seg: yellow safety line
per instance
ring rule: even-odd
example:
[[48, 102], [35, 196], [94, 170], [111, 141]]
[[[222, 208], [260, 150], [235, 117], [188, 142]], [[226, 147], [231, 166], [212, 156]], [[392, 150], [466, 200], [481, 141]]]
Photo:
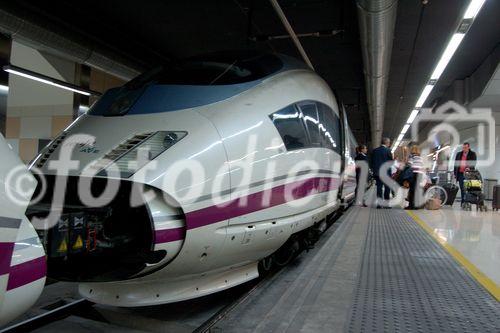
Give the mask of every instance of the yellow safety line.
[[426, 231], [430, 235], [462, 266], [475, 278], [477, 282], [481, 284], [496, 300], [500, 302], [500, 287], [492, 280], [482, 272], [473, 264], [460, 253], [460, 252], [447, 242], [437, 236], [434, 232], [421, 218], [411, 211], [407, 211], [408, 215]]

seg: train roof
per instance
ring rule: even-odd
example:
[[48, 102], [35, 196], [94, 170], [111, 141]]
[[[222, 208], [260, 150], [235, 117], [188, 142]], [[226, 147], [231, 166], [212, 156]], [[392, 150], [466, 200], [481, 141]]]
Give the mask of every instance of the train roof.
[[160, 66], [142, 74], [121, 87], [108, 90], [91, 108], [87, 114], [93, 115], [114, 116], [175, 111], [214, 103], [232, 97], [257, 85], [265, 79], [284, 71], [299, 69], [308, 69], [305, 64], [293, 58], [279, 54], [231, 53], [226, 52], [193, 58], [167, 66]]

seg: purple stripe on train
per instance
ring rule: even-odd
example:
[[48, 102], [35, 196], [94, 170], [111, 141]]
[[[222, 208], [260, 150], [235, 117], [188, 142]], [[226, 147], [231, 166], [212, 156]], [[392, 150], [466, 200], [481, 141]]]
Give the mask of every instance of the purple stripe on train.
[[7, 290], [11, 290], [25, 285], [35, 281], [42, 278], [46, 276], [46, 260], [44, 256], [10, 267], [10, 273], [8, 282], [7, 286]]
[[214, 223], [243, 215], [279, 205], [294, 200], [300, 199], [310, 195], [329, 191], [338, 188], [339, 179], [327, 177], [315, 177], [286, 184], [238, 198], [218, 206], [212, 206], [187, 213], [186, 218], [187, 228], [192, 229], [202, 227]]
[[181, 227], [180, 228], [176, 228], [161, 230], [157, 230], [155, 233], [155, 243], [158, 244], [182, 240], [185, 238], [185, 228]]
[[9, 273], [10, 269], [10, 267], [14, 245], [14, 243], [10, 242], [0, 242], [0, 275], [3, 275]]

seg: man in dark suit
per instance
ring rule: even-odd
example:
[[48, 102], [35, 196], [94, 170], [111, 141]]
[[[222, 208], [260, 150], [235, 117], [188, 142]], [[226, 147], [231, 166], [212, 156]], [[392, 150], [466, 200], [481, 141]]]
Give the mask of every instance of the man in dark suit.
[[470, 145], [467, 141], [463, 145], [462, 150], [456, 155], [455, 159], [454, 170], [454, 174], [459, 184], [460, 189], [461, 193], [461, 203], [463, 206], [465, 197], [464, 186], [464, 174], [466, 170], [470, 169], [474, 169], [476, 164], [477, 158], [476, 153], [470, 149]]
[[[388, 201], [390, 198], [390, 188], [382, 181], [380, 177], [380, 173], [381, 169], [384, 164], [393, 160], [392, 152], [390, 150], [390, 138], [383, 138], [382, 141], [381, 146], [373, 150], [371, 163], [374, 176], [376, 182], [377, 194], [377, 209], [381, 208], [381, 204], [380, 204], [382, 200]], [[390, 167], [387, 171], [388, 176], [390, 176]], [[389, 206], [385, 206], [385, 208], [390, 208]]]

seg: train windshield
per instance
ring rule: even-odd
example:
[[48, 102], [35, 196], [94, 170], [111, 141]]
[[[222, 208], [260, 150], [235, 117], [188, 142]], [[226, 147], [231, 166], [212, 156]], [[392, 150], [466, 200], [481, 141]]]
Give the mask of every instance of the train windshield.
[[277, 72], [283, 67], [283, 63], [280, 58], [272, 54], [239, 56], [228, 54], [218, 55], [206, 56], [202, 58], [192, 58], [185, 62], [173, 66], [156, 68], [139, 76], [126, 84], [133, 89], [149, 84], [182, 85], [226, 85], [242, 83], [258, 80]]
[[127, 114], [134, 104], [148, 87], [155, 85], [200, 86], [216, 86], [242, 84], [255, 82], [280, 71], [285, 66], [282, 58], [272, 54], [257, 54], [225, 53], [223, 54], [215, 54], [198, 58], [191, 58], [185, 61], [167, 66], [158, 67], [142, 74], [121, 87], [108, 90], [92, 107], [89, 111], [89, 115], [120, 116]]

